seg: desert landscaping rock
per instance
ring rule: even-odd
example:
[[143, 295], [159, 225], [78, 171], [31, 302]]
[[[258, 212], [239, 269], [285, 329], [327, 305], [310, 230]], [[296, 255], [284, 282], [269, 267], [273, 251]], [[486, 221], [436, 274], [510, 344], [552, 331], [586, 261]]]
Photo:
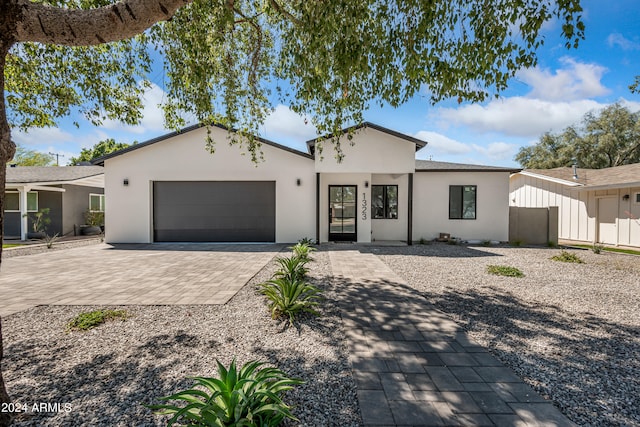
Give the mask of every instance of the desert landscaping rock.
[[70, 403], [71, 411], [22, 414], [15, 422], [15, 426], [165, 426], [167, 417], [156, 416], [142, 404], [160, 403], [158, 398], [190, 387], [193, 383], [188, 376], [216, 376], [216, 358], [227, 366], [235, 356], [239, 365], [256, 358], [278, 367], [291, 376], [303, 379], [306, 383], [287, 393], [285, 401], [294, 407], [293, 412], [301, 420], [287, 425], [322, 426], [359, 426], [360, 422], [355, 386], [346, 351], [341, 343], [344, 331], [332, 297], [330, 264], [326, 253], [318, 253], [310, 271], [313, 283], [325, 289], [327, 298], [320, 317], [307, 316], [301, 320], [297, 328], [287, 328], [286, 323], [271, 320], [263, 296], [257, 293], [255, 285], [270, 278], [276, 267], [273, 261], [260, 271], [228, 304], [216, 306], [131, 306], [109, 307], [126, 309], [132, 316], [125, 321], [113, 321], [86, 332], [65, 332], [65, 323], [78, 313], [104, 307], [70, 306], [42, 306], [2, 318], [5, 344], [4, 375], [14, 403]]
[[[464, 327], [475, 341], [486, 347], [544, 397], [548, 399], [573, 421], [580, 425], [640, 426], [640, 257], [607, 253], [598, 255], [588, 251], [570, 250], [584, 260], [585, 264], [563, 263], [549, 260], [561, 250], [552, 248], [476, 247], [434, 244], [409, 247], [370, 248], [375, 253], [429, 301]], [[488, 264], [508, 265], [519, 268], [525, 274], [524, 278], [496, 277], [485, 272]]]
[[[192, 386], [191, 376], [216, 376], [216, 358], [226, 365], [235, 357], [239, 364], [258, 358], [306, 382], [285, 395], [299, 421], [286, 421], [285, 426], [362, 426], [356, 383], [353, 376], [345, 337], [355, 332], [340, 310], [341, 281], [335, 278], [344, 272], [332, 270], [329, 251], [320, 250], [311, 266], [312, 282], [326, 291], [321, 317], [305, 316], [295, 329], [270, 319], [264, 298], [256, 291], [256, 285], [270, 278], [277, 265], [271, 261], [225, 305], [119, 306], [41, 306], [3, 317], [5, 356], [2, 367], [13, 402], [24, 404], [60, 404], [61, 410], [23, 414], [15, 421], [17, 426], [74, 426], [97, 425], [120, 426], [165, 426], [167, 418], [155, 415], [142, 404], [159, 403], [158, 398]], [[640, 257], [575, 251], [586, 264], [563, 263], [550, 260], [560, 249], [465, 246], [434, 244], [408, 247], [354, 246], [360, 251], [375, 254], [430, 303], [443, 312], [441, 324], [454, 331], [460, 325], [476, 343], [484, 346], [547, 400], [534, 395], [517, 408], [524, 412], [533, 407], [551, 408], [549, 401], [578, 425], [640, 426]], [[456, 382], [506, 374], [492, 365], [487, 354], [470, 350], [471, 358], [445, 355]], [[78, 313], [98, 308], [123, 308], [132, 315], [125, 321], [112, 321], [87, 332], [65, 332], [65, 323]], [[527, 389], [507, 388], [451, 391], [452, 401], [475, 391], [520, 399]], [[526, 276], [519, 278], [490, 275], [485, 270], [490, 263], [518, 267]], [[416, 351], [456, 352], [455, 346], [438, 340], [438, 331], [433, 331], [434, 340], [422, 342]], [[431, 383], [415, 386], [421, 373], [411, 373], [413, 388], [423, 394], [425, 402], [433, 400]], [[384, 393], [384, 385], [363, 374], [355, 379], [374, 391]], [[487, 417], [468, 418], [469, 423], [508, 422], [507, 415], [491, 414]], [[387, 415], [403, 418], [402, 406], [395, 405]], [[489, 368], [479, 371], [470, 366], [477, 362]], [[480, 403], [462, 399], [469, 409]], [[425, 408], [406, 407], [415, 412]]]

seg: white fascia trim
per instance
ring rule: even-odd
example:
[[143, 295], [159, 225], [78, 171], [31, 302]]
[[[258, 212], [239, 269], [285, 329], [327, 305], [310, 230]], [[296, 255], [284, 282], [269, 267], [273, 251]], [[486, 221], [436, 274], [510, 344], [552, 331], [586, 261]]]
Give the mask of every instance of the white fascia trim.
[[36, 190], [37, 191], [65, 192], [66, 190], [64, 188], [56, 187], [51, 187], [41, 184], [43, 183], [33, 184], [22, 184], [12, 183], [6, 185], [5, 190], [13, 190], [24, 191], [28, 192]]
[[104, 179], [104, 174], [94, 175], [95, 176], [86, 177], [70, 181], [65, 182], [65, 184], [70, 184], [84, 186], [94, 187], [99, 188], [105, 188]]
[[612, 184], [596, 186], [591, 186], [585, 187], [585, 190], [599, 190], [614, 189], [631, 188], [640, 187], [640, 181], [635, 181], [637, 182], [624, 183]]
[[525, 170], [518, 173], [520, 174], [531, 177], [561, 184], [572, 187], [584, 187], [584, 185], [580, 183], [568, 181], [563, 179], [555, 178], [544, 175], [532, 173]]

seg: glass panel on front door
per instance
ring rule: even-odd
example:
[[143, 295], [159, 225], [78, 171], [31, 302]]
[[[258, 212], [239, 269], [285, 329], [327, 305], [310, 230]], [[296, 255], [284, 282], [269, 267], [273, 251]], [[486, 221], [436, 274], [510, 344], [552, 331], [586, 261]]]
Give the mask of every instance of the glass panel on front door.
[[356, 241], [357, 230], [356, 223], [356, 210], [357, 190], [357, 186], [329, 186], [329, 241]]

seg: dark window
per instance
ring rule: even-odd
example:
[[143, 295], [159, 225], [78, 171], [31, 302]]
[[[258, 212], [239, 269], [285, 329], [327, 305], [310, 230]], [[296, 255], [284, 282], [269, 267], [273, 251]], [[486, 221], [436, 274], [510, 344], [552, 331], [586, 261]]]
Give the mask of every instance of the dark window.
[[398, 219], [398, 185], [372, 185], [372, 218], [377, 219]]
[[476, 186], [474, 185], [463, 186], [457, 185], [450, 186], [449, 205], [449, 219], [476, 219]]
[[20, 204], [19, 193], [15, 192], [6, 192], [5, 195], [5, 211], [15, 211], [19, 212], [20, 210]]

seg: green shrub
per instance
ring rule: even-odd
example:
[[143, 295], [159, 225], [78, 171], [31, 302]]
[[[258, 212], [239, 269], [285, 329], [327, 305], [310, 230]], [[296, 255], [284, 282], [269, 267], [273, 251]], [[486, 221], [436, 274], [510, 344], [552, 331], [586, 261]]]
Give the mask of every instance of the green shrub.
[[316, 244], [316, 240], [308, 237], [304, 237], [297, 242], [300, 244], [301, 244], [309, 246]]
[[60, 237], [59, 238], [59, 233], [55, 233], [54, 235], [45, 234], [45, 236], [44, 240], [47, 248], [50, 249], [52, 248], [54, 244]]
[[278, 278], [287, 279], [291, 281], [302, 281], [309, 271], [305, 264], [310, 260], [294, 255], [289, 257], [280, 257], [276, 258], [276, 262], [279, 264], [280, 268], [274, 275]]
[[109, 320], [119, 319], [124, 320], [129, 316], [125, 310], [111, 310], [105, 309], [103, 310], [97, 310], [89, 312], [82, 312], [76, 316], [67, 323], [67, 330], [89, 330]]
[[483, 244], [481, 245], [487, 247], [491, 246], [491, 240], [483, 240], [481, 244]]
[[197, 387], [182, 391], [170, 396], [159, 398], [165, 401], [184, 401], [184, 406], [167, 404], [145, 405], [160, 415], [173, 415], [168, 421], [168, 426], [179, 423], [191, 426], [234, 426], [239, 427], [278, 426], [286, 418], [297, 420], [291, 412], [291, 408], [282, 401], [281, 394], [304, 382], [300, 380], [289, 378], [278, 368], [260, 368], [264, 363], [253, 361], [247, 363], [237, 372], [235, 358], [228, 370], [217, 360], [219, 378], [193, 377]]
[[594, 253], [596, 254], [600, 254], [605, 247], [602, 244], [598, 243], [594, 243], [591, 248]]
[[289, 322], [292, 326], [296, 315], [302, 312], [308, 312], [316, 315], [320, 314], [313, 308], [318, 306], [318, 301], [322, 298], [320, 289], [302, 280], [292, 280], [287, 277], [283, 277], [270, 280], [260, 285], [260, 291], [267, 297], [272, 318], [276, 319], [285, 316], [289, 316]]
[[560, 254], [557, 255], [552, 257], [551, 259], [555, 261], [574, 263], [584, 263], [584, 261], [579, 257], [575, 254], [562, 250]]
[[519, 269], [515, 267], [496, 265], [487, 265], [487, 272], [491, 274], [510, 277], [524, 277], [524, 274]]
[[519, 247], [520, 246], [524, 243], [522, 240], [517, 239], [512, 241], [509, 243], [513, 246]]
[[84, 214], [86, 225], [93, 226], [100, 226], [104, 225], [104, 212], [93, 211], [87, 210]]
[[307, 262], [313, 260], [311, 256], [312, 252], [316, 251], [316, 248], [312, 247], [308, 244], [304, 243], [298, 243], [289, 249], [293, 250], [293, 255], [298, 257]]

